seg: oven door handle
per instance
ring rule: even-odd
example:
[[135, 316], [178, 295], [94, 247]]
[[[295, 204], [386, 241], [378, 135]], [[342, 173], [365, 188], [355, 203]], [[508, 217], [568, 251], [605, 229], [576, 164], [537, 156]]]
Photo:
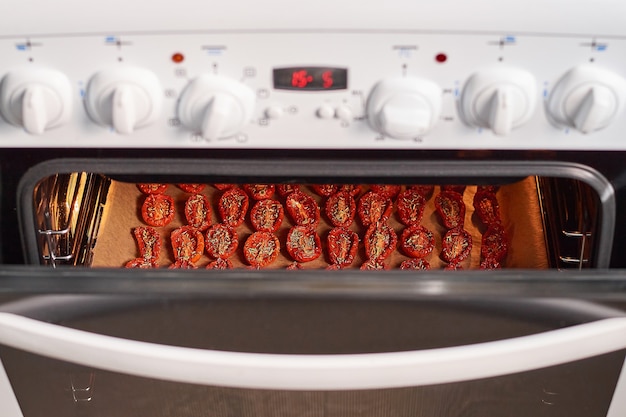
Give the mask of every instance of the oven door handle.
[[404, 387], [446, 383], [505, 375], [561, 364], [616, 351], [626, 348], [626, 317], [609, 318], [551, 331], [508, 339], [461, 346], [414, 351], [332, 355], [268, 354], [206, 350], [136, 341], [82, 331], [40, 321], [10, 313], [0, 312], [0, 343], [8, 346], [44, 356], [90, 367], [137, 376], [188, 383], [246, 388], [296, 390], [347, 390]]

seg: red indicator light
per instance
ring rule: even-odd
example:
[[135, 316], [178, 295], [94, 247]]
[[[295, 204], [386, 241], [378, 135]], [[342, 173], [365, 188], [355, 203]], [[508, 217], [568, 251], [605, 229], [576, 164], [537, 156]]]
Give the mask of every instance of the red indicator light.
[[309, 74], [306, 70], [293, 71], [292, 75], [291, 86], [299, 88], [304, 88], [313, 81], [313, 76]]
[[440, 53], [435, 56], [435, 58], [436, 62], [441, 63], [443, 63], [447, 61], [447, 55], [443, 53]]
[[180, 63], [184, 61], [184, 55], [180, 53], [174, 53], [171, 58], [174, 63]]

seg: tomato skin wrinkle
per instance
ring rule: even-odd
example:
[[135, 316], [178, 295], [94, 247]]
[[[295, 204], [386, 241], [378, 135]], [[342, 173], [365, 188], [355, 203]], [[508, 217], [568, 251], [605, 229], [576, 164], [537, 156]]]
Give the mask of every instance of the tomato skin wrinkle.
[[434, 235], [431, 231], [420, 225], [414, 225], [403, 229], [400, 240], [400, 246], [403, 252], [408, 256], [415, 258], [426, 258], [433, 250], [435, 243]]
[[435, 202], [436, 210], [442, 220], [443, 223], [446, 228], [451, 229], [458, 227], [462, 227], [464, 224], [465, 212], [466, 210], [462, 195], [453, 191], [441, 191], [435, 198]]
[[393, 205], [390, 199], [383, 196], [375, 192], [371, 191], [359, 198], [357, 211], [360, 219], [363, 226], [367, 227], [375, 223], [387, 221], [389, 218], [393, 209]]
[[286, 243], [287, 251], [294, 260], [300, 262], [308, 262], [317, 259], [321, 253], [321, 241], [319, 236], [313, 227], [305, 226], [294, 226], [289, 230]]
[[459, 263], [468, 257], [471, 252], [472, 246], [472, 237], [467, 231], [459, 227], [447, 231], [442, 240], [442, 251], [441, 253], [442, 259], [449, 263]]
[[157, 231], [153, 228], [140, 226], [133, 229], [133, 234], [138, 246], [141, 257], [147, 260], [158, 260], [162, 244], [161, 238]]
[[335, 264], [341, 267], [345, 267], [349, 266], [353, 263], [358, 250], [359, 238], [357, 233], [348, 229], [340, 227], [335, 227], [329, 232], [327, 238], [327, 244], [329, 260], [331, 264]]
[[380, 262], [390, 256], [395, 249], [397, 244], [397, 236], [395, 231], [389, 226], [383, 223], [378, 223], [370, 226], [367, 230], [364, 239], [365, 250], [368, 259], [378, 262]]
[[150, 194], [145, 198], [141, 211], [144, 222], [150, 226], [159, 227], [165, 226], [173, 220], [175, 213], [175, 209], [174, 200], [169, 195], [163, 194]]
[[400, 221], [407, 226], [420, 223], [422, 219], [426, 204], [426, 200], [417, 190], [407, 189], [399, 194], [397, 200], [397, 211]]
[[475, 195], [473, 201], [473, 205], [476, 213], [483, 224], [488, 227], [492, 225], [500, 224], [501, 220], [498, 201], [495, 194], [490, 191], [478, 191]]
[[353, 197], [347, 192], [343, 191], [340, 191], [331, 195], [326, 202], [325, 207], [325, 213], [330, 223], [336, 227], [347, 227], [351, 225], [354, 219], [356, 212], [356, 204]]
[[485, 259], [492, 259], [501, 263], [508, 253], [508, 241], [503, 227], [498, 224], [494, 224], [489, 227], [482, 236], [481, 243], [481, 256]]
[[232, 188], [223, 193], [218, 202], [218, 209], [220, 217], [223, 223], [233, 227], [237, 227], [243, 223], [249, 206], [249, 199], [246, 193], [241, 188]]

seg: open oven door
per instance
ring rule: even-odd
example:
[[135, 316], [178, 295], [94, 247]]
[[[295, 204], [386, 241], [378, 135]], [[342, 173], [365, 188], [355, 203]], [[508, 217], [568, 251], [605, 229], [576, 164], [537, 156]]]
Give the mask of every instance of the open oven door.
[[347, 274], [329, 280], [319, 273], [293, 280], [286, 275], [227, 274], [227, 279], [198, 279], [200, 275], [168, 272], [149, 275], [101, 271], [61, 271], [52, 285], [39, 270], [30, 283], [21, 273], [4, 277], [5, 291], [14, 282], [20, 297], [4, 304], [0, 313], [0, 351], [3, 367], [0, 377], [0, 399], [5, 417], [67, 416], [115, 416], [356, 415], [508, 415], [626, 416], [626, 371], [623, 367], [626, 338], [624, 276], [561, 276], [531, 273], [522, 280], [519, 275], [431, 274], [419, 278], [405, 273], [368, 276]]

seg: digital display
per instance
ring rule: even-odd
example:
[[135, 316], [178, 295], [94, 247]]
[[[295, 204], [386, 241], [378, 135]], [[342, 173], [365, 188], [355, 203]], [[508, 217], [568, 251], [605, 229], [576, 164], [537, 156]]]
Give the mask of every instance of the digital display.
[[275, 68], [273, 71], [273, 84], [275, 89], [311, 91], [318, 91], [347, 89], [347, 69], [343, 68], [315, 67], [290, 67], [288, 68]]

